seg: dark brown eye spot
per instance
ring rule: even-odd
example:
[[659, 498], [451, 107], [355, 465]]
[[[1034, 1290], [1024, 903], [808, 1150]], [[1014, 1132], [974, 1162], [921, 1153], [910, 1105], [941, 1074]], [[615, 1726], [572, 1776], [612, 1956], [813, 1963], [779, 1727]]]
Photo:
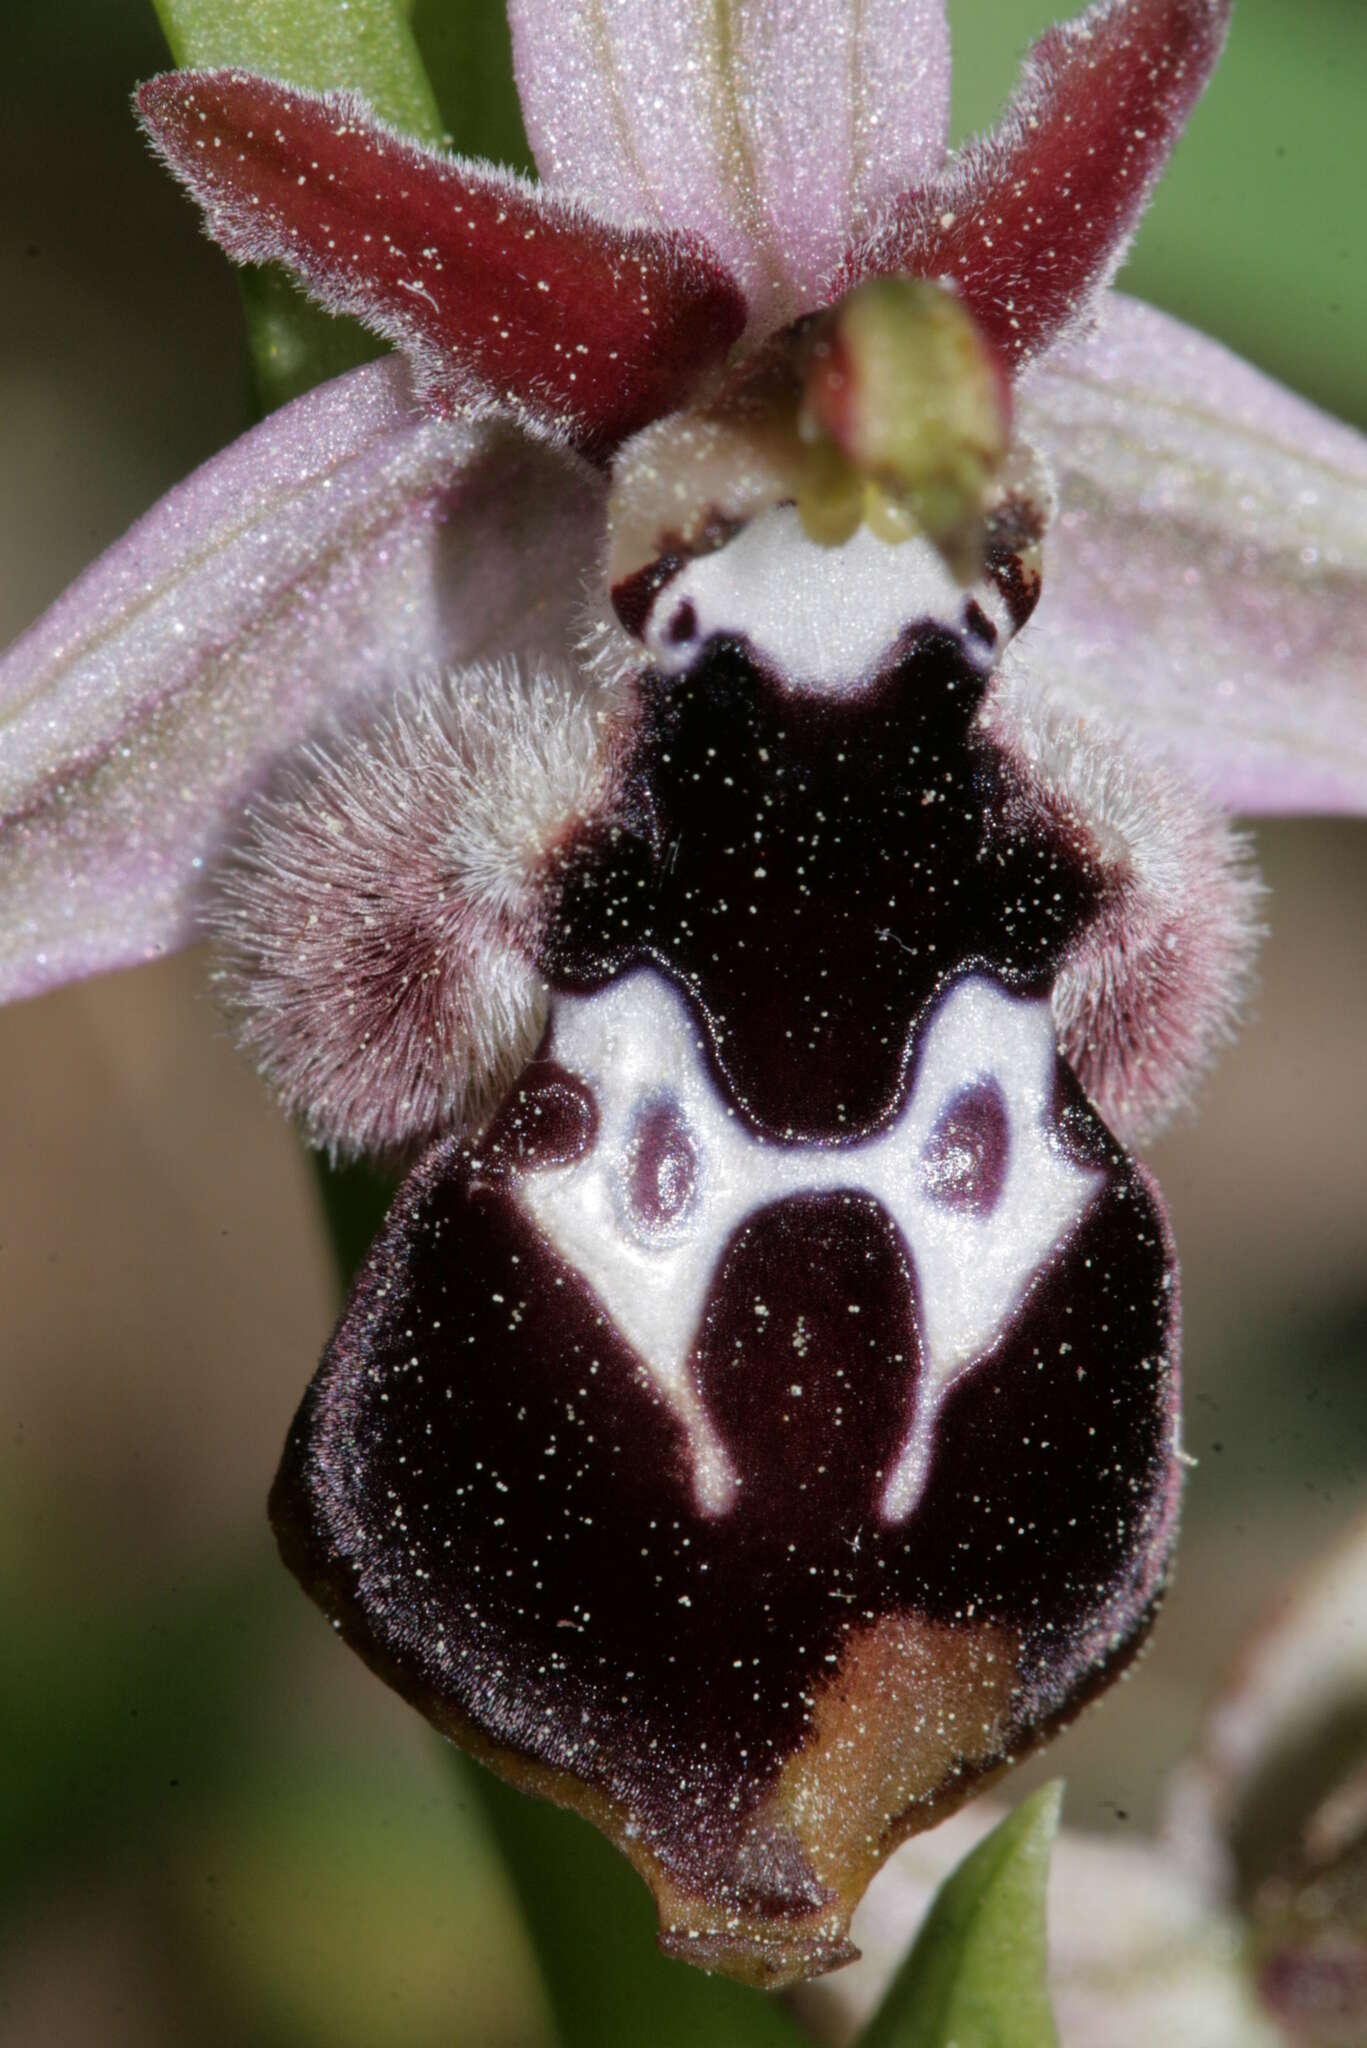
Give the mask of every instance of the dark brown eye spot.
[[496, 1174], [569, 1164], [591, 1149], [597, 1139], [598, 1111], [591, 1092], [584, 1082], [549, 1060], [538, 1064], [509, 1096], [482, 1139], [479, 1149], [482, 1170]]
[[994, 647], [999, 637], [997, 629], [976, 600], [971, 600], [965, 605], [964, 617], [967, 630], [986, 647]]
[[631, 1221], [640, 1229], [654, 1233], [674, 1225], [687, 1213], [694, 1199], [697, 1182], [697, 1152], [678, 1105], [671, 1095], [659, 1094], [646, 1101], [638, 1111], [625, 1152], [623, 1184]]
[[684, 644], [695, 638], [697, 633], [697, 617], [695, 608], [692, 602], [686, 600], [676, 608], [667, 629], [670, 642], [676, 645]]
[[945, 1205], [981, 1217], [989, 1216], [1000, 1198], [1005, 1183], [1010, 1141], [1008, 1115], [1001, 1089], [995, 1080], [984, 1080], [965, 1088], [946, 1104], [923, 1151], [922, 1165], [927, 1193]]

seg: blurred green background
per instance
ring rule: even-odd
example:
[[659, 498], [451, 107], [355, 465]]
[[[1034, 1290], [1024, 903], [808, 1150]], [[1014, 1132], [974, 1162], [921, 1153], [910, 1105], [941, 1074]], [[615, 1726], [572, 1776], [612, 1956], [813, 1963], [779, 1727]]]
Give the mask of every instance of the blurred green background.
[[[349, 1657], [275, 1563], [262, 1511], [278, 1445], [336, 1308], [336, 1283], [308, 1166], [223, 1038], [194, 955], [0, 1013], [0, 1642], [0, 2040], [26, 2047], [258, 2043], [285, 2048], [509, 2048], [546, 2039], [543, 1998], [477, 1803], [424, 1727]], [[1118, 1832], [1142, 1827], [1238, 1634], [1277, 1586], [1362, 1504], [1367, 1456], [1367, 1099], [1361, 1053], [1367, 998], [1367, 831], [1341, 822], [1260, 830], [1271, 932], [1250, 1024], [1189, 1119], [1154, 1154], [1185, 1256], [1189, 1444], [1196, 1454], [1179, 1580], [1153, 1652], [1130, 1683], [1053, 1749], [1047, 1767], [1068, 1772], [1073, 1823]], [[235, 285], [132, 129], [127, 93], [166, 58], [146, 0], [7, 0], [0, 21], [0, 642], [9, 638], [166, 486], [241, 429], [251, 404]], [[1321, 404], [1364, 422], [1367, 273], [1362, 257], [1367, 10], [1356, 0], [1240, 0], [1230, 51], [1145, 225], [1124, 284], [1220, 337]], [[417, 0], [415, 23], [457, 142], [476, 152], [510, 133], [499, 15], [465, 0]], [[1026, 0], [952, 0], [957, 135], [988, 123], [1049, 6]]]

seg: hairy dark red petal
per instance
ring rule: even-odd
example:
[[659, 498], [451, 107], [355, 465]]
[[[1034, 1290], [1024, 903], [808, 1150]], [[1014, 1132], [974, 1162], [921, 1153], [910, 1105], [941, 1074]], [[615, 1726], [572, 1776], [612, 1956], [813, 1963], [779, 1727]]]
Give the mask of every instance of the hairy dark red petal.
[[440, 406], [484, 395], [511, 405], [543, 429], [564, 430], [581, 450], [602, 457], [625, 437], [681, 402], [704, 371], [722, 357], [745, 325], [745, 307], [738, 288], [697, 238], [674, 232], [611, 227], [571, 200], [549, 196], [523, 179], [419, 146], [383, 126], [354, 94], [309, 94], [240, 71], [167, 73], [140, 88], [138, 104], [155, 147], [204, 209], [211, 234], [239, 262], [285, 264], [328, 309], [355, 315], [413, 356], [426, 395]]
[[1017, 90], [997, 130], [961, 153], [941, 180], [902, 198], [848, 265], [846, 284], [871, 273], [902, 272], [957, 281], [980, 323], [1016, 368], [1049, 346], [1114, 274], [1162, 169], [1221, 52], [1229, 20], [1230, 0], [1103, 0], [1072, 23], [1050, 29], [1031, 50]]

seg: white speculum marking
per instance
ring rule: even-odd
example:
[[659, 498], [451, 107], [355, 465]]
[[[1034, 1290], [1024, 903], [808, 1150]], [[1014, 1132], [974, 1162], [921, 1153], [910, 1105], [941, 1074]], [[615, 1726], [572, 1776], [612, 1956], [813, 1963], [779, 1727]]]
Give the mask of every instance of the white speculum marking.
[[[731, 1507], [739, 1480], [706, 1411], [689, 1367], [715, 1276], [729, 1242], [746, 1219], [783, 1198], [842, 1190], [872, 1196], [887, 1210], [910, 1248], [917, 1276], [922, 1357], [915, 1416], [880, 1501], [883, 1520], [896, 1523], [913, 1512], [927, 1480], [936, 1415], [950, 1386], [993, 1348], [1033, 1277], [1080, 1220], [1105, 1176], [1067, 1160], [1049, 1130], [1057, 1045], [1048, 1000], [1013, 998], [983, 975], [956, 982], [926, 1024], [913, 1087], [892, 1122], [853, 1144], [761, 1140], [725, 1100], [708, 1068], [699, 1025], [685, 998], [655, 969], [642, 968], [589, 996], [556, 999], [551, 1056], [589, 1085], [600, 1123], [593, 1149], [572, 1163], [533, 1169], [519, 1183], [518, 1198], [555, 1250], [579, 1272], [688, 1433], [699, 1508], [716, 1515]], [[956, 1109], [985, 1084], [1003, 1128], [994, 1188], [977, 1200], [972, 1182], [982, 1162], [955, 1126]]]
[[[652, 664], [668, 676], [693, 665], [706, 642], [718, 635], [743, 638], [755, 658], [796, 690], [849, 696], [877, 676], [908, 626], [929, 619], [957, 636], [968, 658], [986, 673], [1014, 631], [1006, 605], [996, 585], [985, 579], [967, 590], [958, 583], [933, 544], [920, 537], [889, 545], [862, 525], [848, 542], [835, 548], [807, 539], [795, 508], [786, 504], [757, 515], [724, 546], [691, 559], [657, 592], [642, 636]], [[984, 638], [971, 623], [974, 605], [995, 630], [995, 638]]]

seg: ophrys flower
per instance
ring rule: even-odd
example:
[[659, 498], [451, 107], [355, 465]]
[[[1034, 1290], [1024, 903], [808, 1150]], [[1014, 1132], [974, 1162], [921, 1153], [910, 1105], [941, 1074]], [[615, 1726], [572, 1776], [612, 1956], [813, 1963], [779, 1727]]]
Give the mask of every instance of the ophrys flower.
[[[1016, 386], [1018, 416], [1051, 453], [1102, 445], [1069, 511], [1090, 552], [1073, 601], [1052, 607], [1048, 478], [989, 444], [981, 499], [949, 492], [978, 552], [965, 567], [899, 452], [818, 402], [823, 364], [874, 388], [856, 284], [890, 270], [955, 281], [983, 360], [1018, 378], [1087, 309], [1215, 52], [1220, 8], [1107, 6], [1046, 47], [1001, 142], [937, 179], [944, 87], [938, 16], [877, 50], [843, 16], [845, 101], [809, 20], [741, 11], [726, 46], [678, 9], [601, 18], [591, 39], [531, 11], [517, 18], [530, 117], [545, 164], [593, 190], [600, 216], [402, 145], [358, 110], [234, 76], [163, 81], [146, 100], [155, 133], [238, 253], [279, 255], [412, 348], [422, 405], [389, 366], [305, 402], [171, 501], [14, 656], [15, 859], [18, 987], [167, 943], [193, 918], [199, 862], [239, 840], [219, 902], [245, 1035], [316, 1137], [344, 1149], [441, 1138], [401, 1200], [303, 1418], [276, 1500], [292, 1558], [368, 1654], [442, 1723], [618, 1833], [658, 1887], [678, 1946], [771, 1977], [837, 1959], [850, 1902], [881, 1853], [1071, 1708], [1130, 1648], [1160, 1585], [1175, 1503], [1172, 1274], [1156, 1199], [1077, 1092], [1128, 1131], [1163, 1113], [1224, 1023], [1248, 940], [1247, 890], [1223, 830], [1166, 770], [999, 661], [1046, 578], [1035, 644], [1053, 615], [1074, 690], [1151, 686], [1132, 709], [1189, 736], [1193, 681], [1208, 715], [1322, 633], [1319, 703], [1350, 688], [1344, 613], [1352, 442], [1149, 315], [1122, 313], [1119, 339]], [[1299, 716], [1291, 760], [1257, 708], [1243, 725], [1204, 717], [1192, 759], [1233, 794], [1346, 795], [1354, 774]], [[1214, 379], [1301, 441], [1230, 482], [1209, 457]], [[1163, 500], [1143, 553], [1131, 530], [1142, 493], [1104, 495], [1137, 406]], [[353, 732], [296, 761], [241, 836], [242, 796], [316, 719], [336, 698]], [[1157, 399], [1113, 392], [1155, 335], [1166, 344]], [[894, 309], [875, 335], [904, 369], [925, 324]], [[1157, 592], [1183, 662], [1134, 627]], [[804, 528], [853, 507], [847, 539], [811, 541]], [[485, 652], [502, 668], [453, 677], [449, 664]]]

